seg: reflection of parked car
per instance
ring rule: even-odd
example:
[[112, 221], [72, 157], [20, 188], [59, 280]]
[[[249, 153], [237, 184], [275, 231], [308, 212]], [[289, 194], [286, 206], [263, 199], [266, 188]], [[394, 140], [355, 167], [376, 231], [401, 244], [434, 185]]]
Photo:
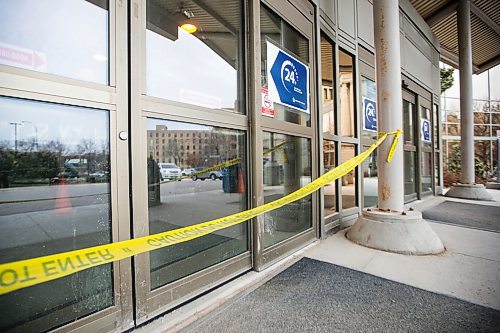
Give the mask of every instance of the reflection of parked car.
[[201, 179], [199, 180], [204, 180], [208, 178], [209, 178], [215, 181], [217, 179], [222, 179], [221, 172], [218, 170], [212, 170], [214, 171], [199, 173], [208, 168], [199, 167], [201, 168], [196, 168], [194, 169], [194, 173], [195, 173], [192, 178], [194, 180]]
[[181, 175], [184, 176], [190, 175], [195, 172], [195, 169], [193, 168], [187, 168], [181, 171]]
[[109, 179], [109, 175], [107, 171], [104, 172], [100, 171], [95, 171], [97, 172], [90, 173], [88, 177], [88, 182], [92, 183], [99, 182], [107, 182]]
[[168, 179], [176, 179], [180, 177], [181, 175], [181, 171], [179, 167], [176, 164], [172, 163], [158, 163], [160, 174], [161, 180]]
[[57, 184], [66, 183], [72, 179], [78, 178], [79, 176], [78, 172], [75, 171], [71, 169], [66, 169], [65, 171], [61, 172], [60, 172], [54, 177], [49, 179], [49, 184]]

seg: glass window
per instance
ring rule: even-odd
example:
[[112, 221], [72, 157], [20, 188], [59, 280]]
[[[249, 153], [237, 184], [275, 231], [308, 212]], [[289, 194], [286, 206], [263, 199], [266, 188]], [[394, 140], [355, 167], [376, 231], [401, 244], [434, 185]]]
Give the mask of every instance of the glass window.
[[493, 68], [489, 70], [490, 88], [490, 96], [491, 100], [500, 101], [500, 66], [498, 65]]
[[[357, 206], [356, 200], [357, 196], [356, 177], [356, 172], [357, 168], [356, 168], [350, 172], [346, 175], [341, 178], [342, 184], [342, 208], [345, 209], [355, 207]], [[341, 143], [341, 158], [343, 163], [353, 158], [356, 154], [356, 146], [353, 144]]]
[[475, 166], [475, 170], [476, 176], [483, 178], [489, 177], [490, 173], [492, 164], [491, 157], [491, 140], [475, 140], [474, 143]]
[[432, 142], [429, 142], [431, 141], [433, 137], [432, 130], [432, 126], [429, 127], [429, 131], [431, 131], [429, 138], [429, 141], [424, 141], [423, 132], [423, 130], [424, 124], [422, 120], [427, 120], [429, 125], [430, 123], [431, 125], [431, 114], [429, 109], [421, 106], [420, 111], [421, 109], [421, 114], [420, 135], [420, 139], [423, 147], [430, 148], [432, 147]]
[[109, 51], [108, 41], [109, 25], [108, 1], [60, 0], [17, 0], [17, 1], [0, 1], [0, 64], [63, 76], [108, 85]]
[[339, 49], [338, 55], [339, 63], [339, 90], [340, 118], [341, 122], [340, 135], [346, 137], [356, 137], [355, 105], [354, 103], [355, 89], [353, 71], [353, 56]]
[[[372, 207], [377, 205], [378, 197], [378, 178], [377, 155], [377, 148], [363, 161], [362, 165], [363, 175], [364, 207]], [[368, 147], [364, 147], [364, 151], [366, 151]]]
[[[9, 262], [105, 244], [111, 241], [110, 173], [109, 144], [109, 116], [107, 111], [0, 97], [0, 209], [0, 222], [2, 229], [0, 235], [1, 263]], [[26, 322], [44, 318], [38, 321], [36, 331], [46, 331], [113, 305], [113, 292], [112, 265], [108, 264], [88, 269], [72, 275], [0, 296], [0, 331], [5, 331]]]
[[[264, 196], [265, 203], [271, 202], [295, 191], [311, 182], [311, 140], [294, 136], [265, 132], [263, 132], [263, 147], [264, 151], [263, 164]], [[277, 243], [311, 227], [312, 223], [312, 196], [310, 195], [302, 199], [270, 212], [264, 215], [264, 233], [262, 239], [265, 248]]]
[[335, 100], [335, 85], [334, 48], [333, 44], [328, 39], [321, 35], [321, 60], [322, 82], [322, 103], [323, 125], [323, 132], [325, 133], [336, 134], [334, 110]]
[[[240, 24], [243, 20], [241, 16], [242, 10], [241, 2], [237, 0], [224, 1], [224, 6], [220, 6], [219, 1], [204, 1], [202, 5], [197, 1], [159, 1], [147, 0], [146, 62], [146, 82], [148, 95], [211, 109], [218, 109], [238, 113], [245, 113], [242, 100], [242, 95], [238, 94], [238, 87], [242, 91], [244, 67], [241, 49], [243, 39]], [[189, 32], [184, 29], [188, 23], [197, 28], [196, 32]]]
[[[269, 84], [267, 81], [268, 66], [267, 59], [267, 43], [270, 43], [285, 51], [307, 65], [309, 62], [309, 40], [301, 34], [289, 24], [276, 14], [262, 5], [260, 17], [261, 31], [261, 80], [263, 93], [268, 92]], [[310, 127], [310, 111], [308, 112], [273, 102], [271, 107], [274, 112], [267, 112], [265, 116], [270, 116], [276, 119]], [[310, 99], [308, 102], [310, 107]]]
[[487, 137], [491, 136], [491, 126], [487, 125], [474, 125], [474, 136], [480, 136]]
[[361, 90], [363, 110], [363, 133], [362, 131], [363, 138], [375, 140], [378, 138], [377, 133], [376, 110], [376, 102], [377, 98], [376, 93], [376, 83], [372, 80], [362, 77], [361, 80]]
[[[166, 153], [158, 163], [154, 161], [155, 146], [148, 143], [147, 152], [149, 215], [149, 227], [150, 235], [200, 223], [246, 210], [246, 192], [245, 133], [241, 131], [211, 126], [205, 126], [188, 123], [148, 118], [146, 137], [151, 133], [161, 133], [176, 134], [179, 138], [159, 147]], [[248, 249], [247, 223], [243, 223], [191, 241], [152, 251], [150, 255], [151, 265], [151, 288], [154, 289], [184, 277], [244, 252]], [[189, 138], [179, 136], [188, 133], [192, 136], [206, 134], [209, 141], [205, 149], [197, 154], [193, 154], [182, 148]], [[241, 159], [227, 168], [205, 172], [204, 170], [234, 159]], [[182, 170], [191, 169], [189, 174], [182, 176]]]
[[473, 99], [489, 100], [488, 81], [488, 71], [487, 71], [477, 75], [472, 75], [473, 93]]
[[430, 152], [422, 152], [421, 167], [421, 174], [422, 192], [432, 191], [432, 174], [433, 170], [432, 163], [432, 153]]
[[[328, 216], [336, 212], [336, 181], [334, 181], [325, 185], [323, 189], [324, 197], [324, 216]], [[335, 168], [335, 142], [327, 140], [323, 140], [323, 155], [324, 173], [325, 173]]]
[[407, 195], [412, 194], [417, 192], [416, 174], [415, 163], [416, 157], [416, 153], [411, 151], [404, 151], [404, 176], [405, 180], [404, 189], [404, 194]]
[[414, 145], [414, 114], [415, 110], [414, 109], [415, 105], [412, 103], [403, 99], [403, 124], [404, 142], [405, 144]]
[[438, 187], [440, 186], [440, 155], [439, 153], [435, 153], [434, 168], [435, 186]]
[[439, 112], [439, 108], [437, 104], [435, 104], [433, 105], [433, 109], [434, 135], [434, 139], [433, 143], [435, 147], [435, 149], [439, 149], [441, 145], [439, 141], [439, 134], [438, 134], [440, 129], [439, 126], [439, 118], [438, 114]]

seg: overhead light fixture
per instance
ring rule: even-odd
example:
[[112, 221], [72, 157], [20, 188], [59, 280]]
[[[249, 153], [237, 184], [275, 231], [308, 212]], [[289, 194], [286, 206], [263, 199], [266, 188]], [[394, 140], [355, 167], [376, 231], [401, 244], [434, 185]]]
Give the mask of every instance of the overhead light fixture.
[[182, 23], [181, 22], [180, 28], [184, 30], [186, 32], [190, 34], [191, 34], [197, 31], [198, 30], [197, 26], [192, 23], [193, 22], [186, 21]]
[[199, 29], [198, 28], [194, 23], [192, 19], [193, 19], [195, 15], [192, 11], [188, 10], [181, 9], [181, 13], [186, 17], [186, 19], [180, 22], [179, 27], [189, 34], [191, 34], [197, 31]]

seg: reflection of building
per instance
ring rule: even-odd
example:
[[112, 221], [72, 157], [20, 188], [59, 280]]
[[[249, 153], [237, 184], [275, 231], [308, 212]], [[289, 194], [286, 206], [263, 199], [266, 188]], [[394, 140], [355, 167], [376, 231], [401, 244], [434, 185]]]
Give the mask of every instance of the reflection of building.
[[170, 130], [164, 125], [156, 125], [156, 129], [147, 131], [148, 140], [147, 149], [147, 154], [149, 158], [151, 155], [156, 162], [176, 163], [180, 168], [208, 166], [221, 162], [223, 157], [231, 157], [237, 155], [237, 136], [224, 133], [214, 130], [209, 129], [197, 130]]

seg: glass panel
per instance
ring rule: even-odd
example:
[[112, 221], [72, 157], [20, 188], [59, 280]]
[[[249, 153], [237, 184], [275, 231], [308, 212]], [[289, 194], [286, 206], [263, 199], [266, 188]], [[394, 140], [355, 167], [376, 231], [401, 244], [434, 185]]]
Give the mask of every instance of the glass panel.
[[414, 138], [414, 109], [415, 105], [410, 102], [403, 99], [403, 123], [404, 139], [404, 143], [410, 145], [415, 145]]
[[452, 136], [460, 136], [460, 128], [461, 128], [460, 124], [448, 124], [447, 127], [447, 135]]
[[[261, 81], [263, 89], [267, 91], [268, 87], [267, 76], [268, 69], [267, 56], [267, 42], [271, 42], [307, 65], [309, 61], [309, 40], [301, 34], [289, 24], [269, 9], [262, 5], [260, 17], [261, 31]], [[272, 118], [310, 127], [310, 114], [294, 108], [274, 102], [272, 107], [274, 111]]]
[[[377, 205], [378, 195], [378, 177], [377, 154], [377, 150], [374, 150], [362, 163], [363, 172], [364, 198], [364, 207], [371, 207]], [[366, 151], [368, 147], [364, 147], [364, 151]]]
[[491, 100], [493, 100], [500, 101], [500, 88], [499, 90], [500, 84], [500, 66], [498, 65], [493, 68], [489, 70], [490, 88], [490, 96]]
[[355, 106], [354, 104], [355, 88], [353, 77], [353, 57], [349, 54], [339, 49], [338, 55], [339, 63], [339, 87], [340, 109], [341, 126], [340, 135], [346, 137], [356, 137]]
[[[239, 113], [245, 113], [238, 87], [243, 85], [244, 71], [243, 56], [241, 49], [243, 39], [240, 24], [243, 20], [241, 16], [242, 6], [239, 0], [222, 1], [213, 0], [205, 1], [201, 4], [196, 1], [163, 1], [147, 0], [146, 62], [146, 82], [148, 95], [207, 108]], [[186, 23], [192, 24], [198, 29], [193, 34], [179, 27]]]
[[[324, 216], [328, 216], [336, 212], [336, 181], [334, 181], [325, 185], [323, 189], [324, 197]], [[324, 173], [325, 173], [331, 170], [335, 167], [335, 144], [333, 141], [323, 140], [323, 153]]]
[[[264, 197], [265, 203], [271, 202], [295, 191], [311, 182], [311, 140], [294, 136], [265, 132], [263, 132], [263, 142], [264, 156], [263, 161]], [[266, 248], [305, 230], [312, 226], [312, 196], [310, 195], [302, 199], [265, 214], [264, 219], [264, 232], [262, 236], [263, 247]]]
[[362, 134], [363, 138], [376, 140], [377, 138], [376, 106], [376, 102], [377, 98], [376, 93], [376, 83], [369, 79], [362, 77], [361, 80], [361, 85], [362, 105], [363, 109], [362, 113], [363, 125], [363, 130]]
[[435, 186], [438, 187], [440, 186], [440, 163], [439, 161], [440, 155], [439, 153], [435, 153], [434, 166], [434, 172]]
[[477, 99], [488, 100], [489, 96], [488, 81], [488, 71], [487, 71], [477, 75], [472, 75], [473, 93], [473, 99]]
[[416, 179], [415, 174], [416, 176], [415, 161], [416, 153], [411, 151], [404, 151], [404, 175], [405, 179], [404, 190], [404, 194], [407, 195], [412, 194], [417, 192], [417, 186]]
[[476, 177], [480, 177], [485, 179], [491, 175], [492, 168], [491, 151], [491, 142], [493, 141], [487, 140], [476, 140], [474, 142], [475, 164], [475, 169]]
[[490, 124], [490, 113], [480, 112], [474, 112], [474, 124]]
[[[246, 210], [245, 180], [246, 170], [245, 154], [246, 140], [245, 133], [241, 131], [211, 126], [205, 126], [188, 123], [162, 120], [148, 118], [147, 123], [147, 131], [149, 222], [149, 233], [154, 234], [196, 224]], [[248, 249], [248, 227], [246, 222], [194, 240], [160, 249], [151, 252], [151, 289], [157, 288], [244, 252]], [[235, 158], [241, 159], [239, 163], [223, 169], [206, 172], [202, 171]], [[166, 138], [164, 142], [155, 138]]]
[[439, 109], [437, 104], [434, 104], [433, 107], [433, 119], [434, 127], [433, 125], [434, 131], [434, 139], [433, 143], [435, 147], [435, 149], [439, 149], [441, 145], [441, 144], [439, 141], [439, 136], [438, 134], [440, 129], [439, 126], [439, 117], [438, 115]]
[[[109, 144], [109, 117], [107, 111], [7, 98], [0, 98], [0, 200], [0, 223], [3, 229], [0, 235], [1, 263], [58, 253], [109, 243], [111, 238], [110, 175]], [[112, 265], [108, 264], [88, 269], [66, 277], [0, 296], [0, 332], [27, 322], [42, 318], [37, 325], [37, 331], [44, 331], [113, 305]]]
[[321, 60], [322, 82], [322, 103], [323, 125], [323, 132], [325, 133], [336, 134], [334, 109], [335, 101], [335, 70], [333, 56], [334, 58], [334, 49], [333, 45], [329, 40], [322, 36], [321, 39]]
[[421, 109], [421, 112], [420, 137], [421, 143], [423, 147], [431, 148], [432, 146], [432, 142], [429, 142], [431, 141], [433, 137], [432, 130], [432, 126], [429, 126], [429, 131], [431, 132], [428, 138], [430, 140], [429, 141], [425, 141], [424, 136], [424, 127], [427, 126], [422, 120], [426, 120], [429, 122], [426, 124], [430, 125], [431, 123], [431, 114], [429, 109], [421, 106], [420, 111]]
[[[500, 113], [494, 113], [490, 114], [492, 115], [492, 124], [499, 125], [500, 125]], [[499, 107], [500, 108], [500, 105], [499, 103]], [[500, 111], [500, 109], [499, 108], [499, 111]]]
[[460, 141], [454, 140], [448, 140], [447, 142], [446, 140], [447, 148], [447, 152], [446, 157], [443, 162], [444, 164], [443, 166], [446, 171], [459, 173], [460, 172], [461, 162], [460, 149], [461, 149], [460, 145]]
[[490, 129], [491, 131], [491, 126], [487, 125], [474, 125], [474, 136], [482, 136], [487, 137], [491, 136]]
[[108, 43], [109, 25], [108, 1], [60, 0], [19, 0], [0, 2], [0, 64], [63, 76], [108, 85], [109, 49]]
[[421, 167], [421, 176], [422, 192], [432, 191], [432, 172], [433, 168], [432, 163], [432, 153], [428, 152], [422, 152]]
[[487, 101], [483, 101], [473, 100], [473, 111], [476, 112], [490, 112], [490, 103]]
[[[356, 168], [350, 172], [346, 175], [341, 178], [342, 184], [342, 208], [345, 209], [357, 206], [356, 201], [357, 196], [356, 179], [356, 174], [357, 168]], [[354, 157], [356, 154], [355, 145], [342, 143], [341, 146], [341, 158], [343, 163]]]

